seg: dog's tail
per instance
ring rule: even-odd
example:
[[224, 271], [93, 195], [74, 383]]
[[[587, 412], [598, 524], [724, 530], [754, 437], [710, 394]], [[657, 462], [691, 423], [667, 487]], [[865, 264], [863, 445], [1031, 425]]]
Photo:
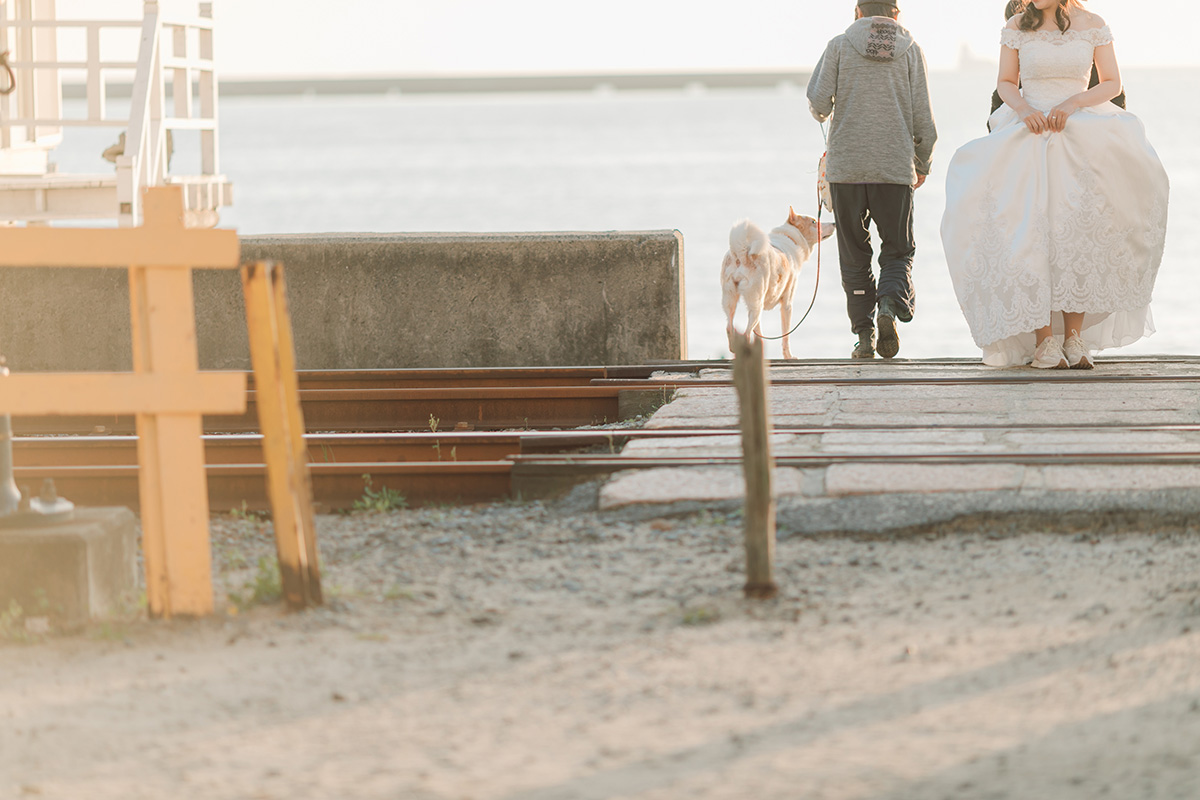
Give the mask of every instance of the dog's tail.
[[743, 219], [734, 224], [730, 232], [730, 252], [738, 263], [752, 266], [759, 256], [766, 252], [771, 246], [768, 234], [748, 219]]

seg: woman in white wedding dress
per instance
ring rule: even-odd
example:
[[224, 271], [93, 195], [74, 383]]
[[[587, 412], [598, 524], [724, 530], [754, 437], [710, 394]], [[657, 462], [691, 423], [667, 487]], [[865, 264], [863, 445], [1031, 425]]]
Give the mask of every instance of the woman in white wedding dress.
[[[964, 145], [953, 158], [947, 175], [947, 207], [942, 225], [943, 244], [958, 300], [986, 365], [1001, 366], [1031, 364], [1041, 368], [1092, 369], [1091, 351], [1130, 344], [1154, 331], [1149, 303], [1164, 247], [1169, 186], [1167, 175], [1138, 118], [1109, 102], [1123, 90], [1110, 30], [1100, 17], [1083, 9], [1079, 0], [1031, 0], [1003, 31], [998, 91], [1005, 103], [990, 119], [992, 134]], [[1101, 83], [1087, 89], [1094, 60]]]

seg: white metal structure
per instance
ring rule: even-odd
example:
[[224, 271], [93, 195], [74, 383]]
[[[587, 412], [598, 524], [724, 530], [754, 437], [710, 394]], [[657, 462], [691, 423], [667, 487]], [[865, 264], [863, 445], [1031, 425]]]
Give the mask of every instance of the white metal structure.
[[[54, 0], [0, 0], [0, 52], [9, 51], [8, 62], [15, 76], [14, 92], [0, 95], [0, 222], [42, 224], [58, 220], [111, 219], [127, 226], [141, 223], [141, 195], [147, 187], [182, 185], [190, 225], [215, 226], [218, 208], [232, 203], [232, 186], [219, 170], [218, 81], [214, 65], [212, 2], [199, 2], [199, 16], [188, 20], [163, 19], [157, 0], [143, 2], [143, 20], [58, 20]], [[49, 156], [72, 127], [106, 127], [124, 131], [124, 149], [112, 174], [66, 174], [57, 172]], [[170, 131], [198, 131], [200, 144], [199, 174], [179, 175], [169, 172], [169, 135]], [[106, 92], [106, 71], [134, 72], [129, 118], [109, 119]], [[138, 51], [126, 60], [101, 60], [101, 33], [119, 29], [141, 29]], [[86, 72], [86, 116], [73, 118], [64, 117], [63, 71]], [[59, 31], [83, 30], [86, 41], [84, 60], [64, 60], [59, 57]], [[0, 68], [0, 90], [8, 88], [6, 74]]]

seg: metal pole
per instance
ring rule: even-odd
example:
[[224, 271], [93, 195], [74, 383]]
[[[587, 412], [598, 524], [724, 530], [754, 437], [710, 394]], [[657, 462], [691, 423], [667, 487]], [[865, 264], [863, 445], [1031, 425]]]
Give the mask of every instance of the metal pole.
[[[3, 413], [0, 417], [0, 517], [16, 514], [20, 508], [21, 494], [15, 483], [13, 475], [13, 460], [11, 416]], [[7, 374], [7, 370], [0, 368], [0, 375]]]
[[[21, 495], [13, 476], [13, 460], [11, 416], [6, 413], [0, 415], [0, 517], [16, 514], [20, 507]], [[3, 356], [0, 356], [0, 380], [9, 375], [9, 371], [5, 364]]]
[[[14, 475], [11, 415], [3, 412], [0, 416], [0, 527], [49, 525], [70, 520], [74, 514], [74, 503], [58, 497], [52, 480], [45, 480], [40, 498], [26, 498], [15, 484]], [[4, 363], [4, 358], [0, 355], [0, 381], [11, 374]]]

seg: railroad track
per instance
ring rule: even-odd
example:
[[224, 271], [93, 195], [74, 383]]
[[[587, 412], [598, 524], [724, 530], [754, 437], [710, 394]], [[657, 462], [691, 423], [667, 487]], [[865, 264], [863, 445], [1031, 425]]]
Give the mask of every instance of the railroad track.
[[[298, 374], [302, 407], [308, 430], [307, 440], [316, 502], [329, 509], [348, 508], [364, 495], [365, 481], [399, 490], [411, 501], [420, 504], [475, 502], [511, 496], [509, 456], [542, 452], [563, 453], [598, 447], [615, 453], [626, 439], [614, 433], [561, 430], [615, 422], [654, 409], [670, 398], [671, 385], [649, 380], [659, 365], [615, 367], [418, 370], [355, 370], [303, 371]], [[124, 505], [137, 508], [137, 441], [133, 417], [21, 417], [14, 419], [14, 469], [17, 482], [35, 492], [43, 480], [53, 478], [60, 494], [82, 505]], [[239, 417], [205, 417], [205, 446], [211, 509], [266, 509], [265, 473], [251, 379], [247, 413]], [[592, 386], [593, 380], [618, 379], [628, 383], [621, 386]], [[686, 364], [673, 366], [675, 373], [700, 369]]]
[[[377, 432], [461, 429], [486, 430], [573, 428], [612, 423], [638, 415], [665, 403], [678, 382], [650, 380], [657, 366], [549, 369], [340, 371], [300, 372], [299, 395], [308, 430], [342, 432]], [[136, 426], [132, 415], [81, 417], [24, 416], [13, 419], [14, 433], [21, 435], [135, 434]], [[255, 390], [247, 391], [247, 412], [239, 416], [205, 416], [205, 433], [244, 433], [258, 430]], [[594, 380], [617, 379], [621, 385], [593, 385]]]
[[[655, 458], [615, 457], [629, 441], [654, 438], [702, 439], [737, 436], [732, 429], [624, 429], [576, 430], [581, 426], [610, 422], [662, 404], [678, 386], [729, 386], [727, 381], [697, 378], [701, 370], [727, 368], [730, 362], [688, 362], [627, 367], [467, 370], [324, 371], [299, 373], [304, 415], [310, 432], [306, 437], [317, 504], [328, 509], [349, 508], [364, 494], [366, 475], [375, 487], [387, 486], [405, 495], [412, 504], [480, 502], [519, 494], [531, 496], [623, 470], [670, 466], [726, 466], [738, 463], [730, 457]], [[35, 490], [44, 478], [54, 478], [61, 494], [83, 505], [137, 505], [137, 442], [132, 419], [23, 418], [15, 419], [14, 462], [17, 481]], [[212, 509], [267, 508], [260, 438], [253, 408], [243, 417], [206, 419], [205, 447]], [[976, 452], [889, 454], [833, 453], [778, 457], [779, 466], [819, 467], [848, 462], [962, 464], [993, 462], [1032, 464], [1200, 464], [1200, 452], [1130, 452], [989, 454]], [[773, 385], [920, 386], [971, 384], [1087, 383], [1097, 378], [1077, 373], [998, 373], [981, 377], [927, 376], [863, 377], [857, 370], [852, 375], [773, 380]], [[776, 427], [777, 434], [819, 435], [836, 431], [905, 431], [910, 425]], [[1088, 425], [1089, 430], [1198, 432], [1200, 425]], [[1108, 376], [1104, 382], [1198, 383], [1194, 375]], [[1070, 425], [1010, 425], [941, 425], [950, 430], [1077, 429]], [[915, 364], [920, 367], [971, 363], [950, 360]]]
[[[300, 398], [308, 430], [335, 432], [377, 432], [463, 429], [468, 430], [558, 429], [615, 423], [656, 409], [678, 388], [725, 387], [730, 382], [717, 379], [651, 377], [658, 370], [674, 375], [696, 375], [702, 370], [729, 369], [729, 362], [678, 362], [642, 366], [524, 369], [501, 369], [317, 371], [299, 373]], [[896, 377], [843, 376], [775, 379], [774, 386], [910, 387], [967, 385], [1089, 384], [1099, 377], [1075, 372], [1034, 373], [1027, 371], [979, 377], [913, 375]], [[24, 416], [13, 420], [14, 432], [19, 435], [135, 434], [136, 425], [130, 416], [54, 417]], [[238, 416], [205, 416], [205, 433], [243, 433], [257, 431], [256, 393], [248, 389], [246, 414]], [[1105, 382], [1159, 384], [1200, 383], [1194, 375], [1135, 375], [1103, 377]], [[918, 362], [915, 367], [956, 366], [962, 362]], [[828, 362], [783, 362], [780, 366], [819, 365]]]

